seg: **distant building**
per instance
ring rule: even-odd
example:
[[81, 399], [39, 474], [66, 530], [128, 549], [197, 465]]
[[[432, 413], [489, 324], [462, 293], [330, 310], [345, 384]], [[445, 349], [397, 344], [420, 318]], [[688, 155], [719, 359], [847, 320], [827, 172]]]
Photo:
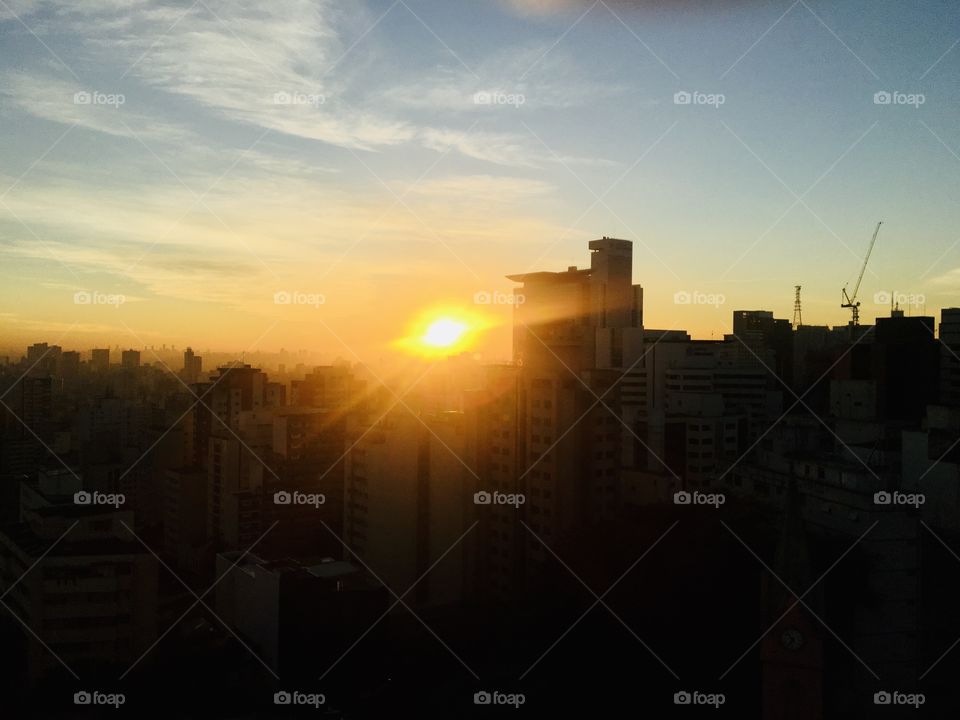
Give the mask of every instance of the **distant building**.
[[105, 349], [93, 349], [91, 352], [91, 366], [94, 371], [99, 372], [105, 372], [109, 370], [110, 364], [110, 352], [109, 347]]
[[130, 370], [139, 368], [141, 360], [140, 352], [135, 350], [129, 349], [131, 350], [124, 350], [121, 355], [121, 364], [122, 368]]
[[46, 343], [37, 343], [28, 347], [26, 357], [29, 371], [34, 374], [53, 374], [56, 369], [62, 349], [61, 347], [56, 345], [50, 346]]
[[199, 381], [202, 373], [202, 357], [195, 355], [192, 348], [188, 347], [185, 351], [183, 357], [183, 368], [182, 373], [184, 381], [190, 385]]
[[934, 336], [934, 317], [918, 316], [906, 317], [902, 311], [894, 310], [891, 317], [877, 319], [869, 342], [863, 341], [849, 347], [849, 351], [842, 355], [834, 373], [835, 379], [866, 380], [876, 385], [878, 420], [911, 424], [920, 423], [928, 403], [935, 403], [941, 388], [939, 378], [942, 365], [942, 347]]
[[[217, 418], [231, 428], [236, 429], [239, 425], [239, 417], [242, 412], [263, 409], [265, 405], [265, 389], [268, 377], [258, 368], [254, 368], [247, 364], [236, 363], [219, 367], [217, 376], [211, 376], [210, 381], [200, 385], [198, 392], [204, 399], [204, 404], [210, 407]], [[221, 424], [215, 421], [211, 426], [215, 429]]]
[[736, 310], [733, 314], [733, 338], [727, 337], [740, 355], [738, 365], [759, 365], [768, 369], [785, 383], [790, 384], [793, 379], [793, 341], [794, 333], [791, 322], [786, 319], [775, 319], [771, 311], [755, 310], [750, 311]]
[[362, 386], [349, 367], [340, 365], [317, 366], [301, 380], [292, 380], [291, 385], [291, 406], [321, 408], [331, 410], [344, 410], [358, 399]]
[[80, 366], [80, 353], [75, 351], [65, 351], [60, 354], [57, 366], [57, 375], [65, 381], [73, 381], [78, 377]]

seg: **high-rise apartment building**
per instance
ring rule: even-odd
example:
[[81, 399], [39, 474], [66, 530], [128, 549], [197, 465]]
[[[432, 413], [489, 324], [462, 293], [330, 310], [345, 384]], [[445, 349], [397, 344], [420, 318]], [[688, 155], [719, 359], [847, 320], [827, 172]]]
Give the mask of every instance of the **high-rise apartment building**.
[[200, 379], [202, 371], [202, 357], [195, 354], [190, 346], [185, 351], [183, 357], [183, 366], [182, 375], [185, 382], [191, 384], [198, 382]]
[[524, 300], [514, 306], [514, 356], [519, 369], [516, 394], [517, 414], [501, 413], [502, 422], [488, 427], [494, 438], [509, 439], [511, 432], [521, 436], [511, 441], [512, 450], [521, 454], [511, 469], [518, 474], [512, 482], [525, 497], [523, 512], [530, 530], [524, 538], [523, 558], [509, 563], [512, 568], [521, 567], [528, 580], [538, 577], [550, 558], [547, 547], [559, 541], [568, 531], [598, 521], [616, 509], [620, 500], [621, 394], [619, 383], [624, 372], [639, 361], [643, 352], [642, 288], [632, 283], [632, 242], [604, 237], [590, 242], [591, 264], [589, 269], [570, 268], [563, 272], [536, 272], [507, 276], [521, 285], [514, 292]]
[[110, 351], [109, 347], [104, 349], [93, 349], [91, 352], [91, 366], [94, 371], [99, 372], [105, 372], [109, 370], [110, 364]]
[[128, 370], [133, 370], [140, 367], [141, 357], [140, 352], [136, 350], [130, 349], [122, 351], [121, 358], [121, 367]]
[[21, 483], [20, 521], [0, 529], [0, 587], [6, 592], [4, 602], [47, 646], [43, 646], [29, 638], [27, 643], [26, 672], [34, 681], [52, 671], [60, 671], [60, 661], [91, 673], [108, 661], [118, 665], [130, 665], [157, 637], [158, 562], [123, 525], [134, 527], [133, 511], [106, 505], [76, 503], [75, 493], [81, 491], [81, 479], [70, 470], [40, 471], [38, 479]]

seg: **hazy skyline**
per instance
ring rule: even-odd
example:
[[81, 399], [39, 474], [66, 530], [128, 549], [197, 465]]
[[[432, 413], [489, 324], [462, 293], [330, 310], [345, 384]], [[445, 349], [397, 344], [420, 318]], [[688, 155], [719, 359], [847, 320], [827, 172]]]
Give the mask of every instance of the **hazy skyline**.
[[[534, 0], [464, 5], [421, 1], [350, 3], [83, 3], [0, 0], [0, 153], [0, 252], [3, 256], [0, 327], [12, 344], [41, 339], [74, 348], [173, 344], [222, 350], [302, 348], [352, 359], [391, 351], [436, 307], [475, 315], [485, 330], [471, 347], [495, 358], [509, 355], [511, 306], [476, 306], [475, 293], [510, 293], [506, 274], [589, 265], [586, 241], [605, 235], [634, 241], [634, 277], [645, 289], [646, 326], [687, 329], [696, 337], [723, 337], [734, 309], [767, 309], [791, 318], [794, 284], [802, 285], [806, 324], [844, 324], [839, 289], [855, 279], [875, 223], [885, 221], [861, 290], [863, 323], [888, 312], [873, 295], [892, 290], [923, 301], [927, 315], [960, 303], [960, 232], [957, 228], [960, 130], [957, 126], [960, 14], [947, 2], [924, 3], [924, 14], [896, 2], [732, 2], [717, 10], [702, 2], [553, 2]], [[76, 292], [124, 296], [122, 306], [74, 303]], [[677, 305], [677, 292], [724, 296], [722, 305]], [[903, 93], [890, 104], [876, 104], [875, 93]], [[675, 95], [701, 92], [690, 104], [678, 104]]]

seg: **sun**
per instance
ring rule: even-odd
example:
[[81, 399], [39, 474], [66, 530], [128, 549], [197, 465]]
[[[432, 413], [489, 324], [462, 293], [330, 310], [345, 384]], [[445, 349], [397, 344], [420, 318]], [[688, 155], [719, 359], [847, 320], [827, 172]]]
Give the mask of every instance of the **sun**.
[[468, 330], [468, 325], [464, 322], [444, 317], [433, 321], [426, 329], [420, 340], [423, 344], [433, 348], [450, 348], [457, 344]]
[[484, 331], [493, 326], [493, 320], [475, 309], [449, 304], [427, 308], [412, 319], [405, 335], [393, 342], [394, 346], [411, 355], [428, 358], [438, 358], [458, 354], [469, 350], [476, 345]]

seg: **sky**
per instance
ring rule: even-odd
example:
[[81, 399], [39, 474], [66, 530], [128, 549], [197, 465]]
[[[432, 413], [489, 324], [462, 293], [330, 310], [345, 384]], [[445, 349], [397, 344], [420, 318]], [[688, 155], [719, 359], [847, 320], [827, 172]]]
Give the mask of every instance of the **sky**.
[[510, 274], [589, 265], [587, 241], [606, 235], [634, 241], [634, 279], [645, 287], [645, 325], [684, 329], [701, 338], [723, 337], [735, 309], [766, 309], [791, 319], [795, 285], [801, 285], [806, 324], [842, 324], [841, 287], [852, 288], [877, 221], [884, 221], [860, 291], [863, 322], [888, 314], [891, 294], [913, 315], [960, 305], [960, 7], [955, 2], [888, 0], [730, 0], [482, 0], [230, 1], [0, 0], [0, 335], [9, 346], [40, 340], [80, 349], [107, 342], [134, 347], [162, 343], [241, 351], [302, 348], [332, 357], [363, 358], [403, 349], [403, 339], [439, 311], [478, 321], [472, 349], [493, 360], [510, 356]]

